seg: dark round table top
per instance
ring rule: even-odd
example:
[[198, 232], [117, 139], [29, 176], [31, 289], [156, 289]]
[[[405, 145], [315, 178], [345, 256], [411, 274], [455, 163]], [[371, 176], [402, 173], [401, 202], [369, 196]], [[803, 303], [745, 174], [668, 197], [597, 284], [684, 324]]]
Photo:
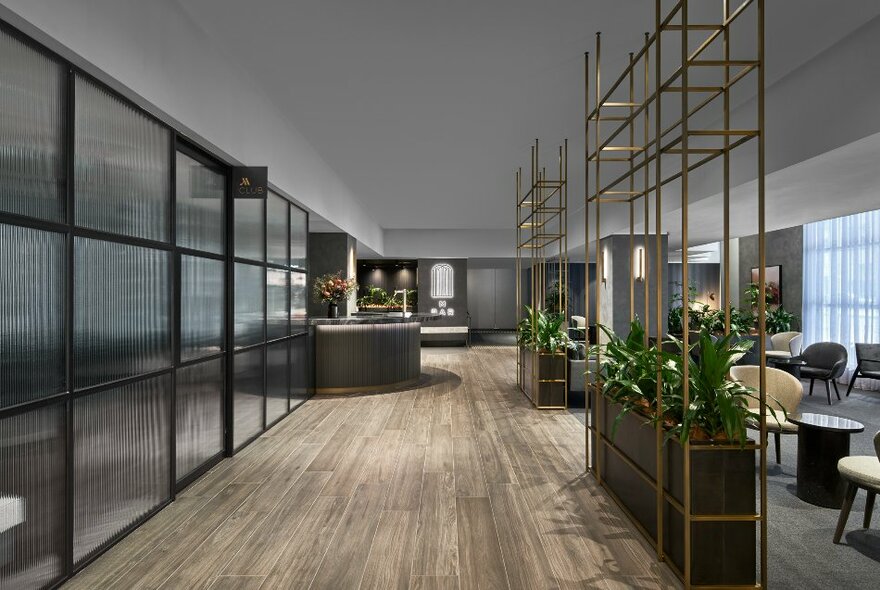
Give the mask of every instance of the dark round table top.
[[796, 357], [767, 357], [767, 362], [776, 365], [806, 366], [806, 361]]
[[787, 417], [790, 422], [803, 426], [825, 430], [846, 433], [856, 433], [864, 431], [865, 427], [863, 424], [856, 421], [841, 417], [830, 415], [810, 413], [803, 413], [801, 414], [792, 414]]

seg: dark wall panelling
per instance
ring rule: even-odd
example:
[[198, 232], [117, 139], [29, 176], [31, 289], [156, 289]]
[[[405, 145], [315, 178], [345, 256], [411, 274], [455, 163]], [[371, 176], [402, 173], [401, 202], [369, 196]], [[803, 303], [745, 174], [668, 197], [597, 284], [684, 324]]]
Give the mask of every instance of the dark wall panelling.
[[64, 260], [65, 240], [64, 234], [0, 224], [0, 302], [0, 320], [2, 327], [0, 334], [0, 409], [63, 392], [65, 388], [64, 312], [65, 270]]
[[[711, 309], [719, 309], [719, 304], [721, 300], [721, 265], [717, 263], [692, 263], [688, 265], [689, 282], [693, 284], [697, 291], [696, 301], [703, 304], [709, 305]], [[682, 264], [670, 263], [668, 267], [668, 279], [670, 295], [682, 295]]]
[[0, 511], [12, 526], [0, 536], [0, 588], [36, 588], [48, 586], [64, 576], [66, 539], [65, 423], [66, 403], [57, 404], [40, 407], [27, 413], [14, 415], [0, 420], [0, 471], [2, 478], [0, 485]]
[[162, 375], [78, 398], [74, 402], [74, 562], [79, 563], [101, 550], [120, 534], [170, 497], [170, 472], [171, 452], [168, 444], [170, 433], [171, 375]]
[[223, 451], [223, 397], [225, 380], [222, 359], [219, 358], [181, 368], [176, 371], [176, 477], [179, 482]]

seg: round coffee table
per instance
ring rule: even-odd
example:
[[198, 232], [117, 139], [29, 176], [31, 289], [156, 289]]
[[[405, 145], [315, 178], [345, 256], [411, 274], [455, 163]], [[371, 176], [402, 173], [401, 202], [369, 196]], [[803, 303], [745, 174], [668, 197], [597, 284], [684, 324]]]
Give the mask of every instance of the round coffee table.
[[863, 424], [849, 419], [836, 416], [810, 413], [788, 415], [788, 420], [798, 426], [797, 496], [808, 503], [829, 508], [840, 508], [843, 503], [846, 485], [838, 473], [837, 464], [840, 459], [850, 455], [850, 437], [852, 433], [862, 432], [865, 428]]
[[806, 365], [806, 362], [796, 357], [767, 357], [767, 363], [778, 369], [782, 370], [790, 374], [799, 379], [800, 377], [800, 368]]

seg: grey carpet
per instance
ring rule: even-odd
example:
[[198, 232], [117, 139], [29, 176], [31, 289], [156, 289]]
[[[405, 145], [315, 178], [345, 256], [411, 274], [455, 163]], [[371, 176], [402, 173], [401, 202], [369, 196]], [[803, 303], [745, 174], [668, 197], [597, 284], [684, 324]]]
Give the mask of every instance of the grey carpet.
[[[865, 504], [865, 492], [859, 491], [840, 545], [833, 544], [832, 540], [839, 514], [838, 510], [818, 507], [804, 502], [796, 497], [797, 438], [792, 435], [782, 437], [782, 465], [776, 465], [774, 444], [772, 436], [768, 450], [768, 587], [800, 590], [838, 588], [865, 589], [880, 588], [880, 504], [875, 508], [871, 530], [861, 529]], [[845, 398], [845, 387], [840, 385], [842, 400], [838, 402], [832, 390], [833, 405], [828, 407], [823, 384], [817, 382], [813, 397], [806, 395], [809, 386], [806, 381], [805, 394], [800, 411], [838, 415], [862, 422], [866, 427], [864, 432], [851, 436], [851, 455], [874, 455], [873, 436], [880, 428], [880, 392], [865, 392], [855, 389], [849, 398]], [[572, 409], [572, 413], [584, 422], [584, 409]]]

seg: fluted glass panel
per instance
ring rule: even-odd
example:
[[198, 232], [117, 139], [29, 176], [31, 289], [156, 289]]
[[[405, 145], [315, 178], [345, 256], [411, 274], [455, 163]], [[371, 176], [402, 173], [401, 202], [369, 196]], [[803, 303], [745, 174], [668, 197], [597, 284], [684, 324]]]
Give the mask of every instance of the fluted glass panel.
[[169, 273], [170, 253], [158, 250], [77, 237], [75, 243], [74, 288], [74, 324], [75, 384], [78, 389], [169, 367], [171, 363]]
[[271, 424], [287, 413], [288, 409], [289, 385], [288, 367], [289, 363], [289, 340], [267, 346], [267, 384], [266, 407], [266, 424]]
[[225, 265], [223, 261], [183, 255], [181, 259], [181, 288], [180, 341], [181, 360], [188, 360], [221, 351], [223, 343], [224, 301], [224, 279]]
[[267, 269], [267, 339], [271, 340], [287, 336], [289, 331], [288, 326], [289, 305], [288, 300], [289, 291], [288, 282], [289, 271]]
[[66, 526], [65, 493], [65, 407], [63, 403], [40, 408], [0, 420], [0, 541], [0, 588], [8, 589], [48, 587], [63, 576]]
[[4, 32], [0, 30], [0, 210], [55, 221], [63, 221], [65, 212], [64, 199], [65, 173], [63, 155], [64, 70], [60, 65]]
[[308, 393], [309, 373], [310, 368], [308, 364], [308, 339], [307, 335], [303, 335], [293, 338], [290, 342], [291, 346], [290, 363], [291, 393], [290, 398], [290, 408], [292, 409], [302, 403], [309, 397]]
[[292, 267], [305, 270], [307, 266], [308, 217], [306, 212], [292, 205], [290, 209], [291, 229], [291, 250], [290, 254]]
[[169, 375], [163, 375], [76, 399], [74, 403], [74, 562], [79, 563], [103, 549], [127, 528], [170, 497], [170, 425], [171, 379]]
[[288, 227], [289, 205], [287, 200], [270, 192], [267, 198], [267, 256], [268, 262], [285, 266], [289, 265], [288, 250], [289, 244]]
[[77, 77], [75, 85], [75, 203], [77, 224], [84, 227], [148, 239], [167, 241], [169, 236], [171, 172], [170, 135], [168, 130], [141, 112], [83, 78]]
[[235, 256], [260, 261], [265, 261], [265, 226], [263, 214], [266, 200], [262, 199], [255, 199], [239, 198], [234, 200], [235, 213], [234, 226]]
[[223, 450], [223, 435], [222, 412], [224, 379], [222, 359], [216, 359], [179, 369], [176, 373], [176, 475], [179, 482], [184, 478]]
[[290, 298], [291, 333], [299, 333], [304, 332], [307, 328], [307, 274], [299, 272], [290, 272], [290, 279], [291, 283]]
[[263, 267], [239, 263], [235, 263], [234, 306], [234, 337], [236, 347], [251, 345], [264, 341], [263, 325], [265, 313], [263, 295], [265, 280]]
[[238, 353], [234, 356], [234, 393], [233, 397], [234, 407], [234, 446], [237, 448], [248, 440], [261, 432], [263, 427], [264, 387], [264, 352], [262, 347], [256, 349]]
[[65, 235], [57, 233], [0, 224], [0, 343], [0, 409], [65, 391], [64, 303], [65, 283], [64, 259]]
[[185, 154], [178, 152], [176, 162], [176, 190], [177, 230], [176, 237], [178, 246], [220, 254], [224, 253], [224, 216], [225, 176], [215, 171]]

